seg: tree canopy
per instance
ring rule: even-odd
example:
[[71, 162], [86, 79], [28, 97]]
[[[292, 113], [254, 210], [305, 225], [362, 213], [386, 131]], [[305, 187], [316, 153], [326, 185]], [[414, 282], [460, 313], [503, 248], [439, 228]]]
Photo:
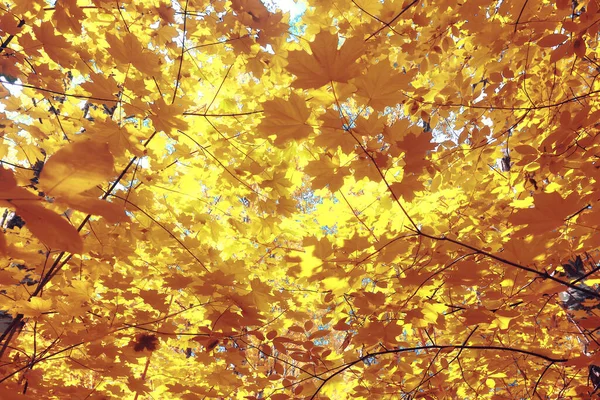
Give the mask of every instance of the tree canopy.
[[0, 8], [0, 202], [3, 208], [0, 236], [0, 398], [65, 399], [315, 399], [588, 398], [600, 384], [598, 285], [600, 234], [600, 113], [599, 2], [595, 0], [299, 0], [292, 15], [267, 0], [5, 0]]

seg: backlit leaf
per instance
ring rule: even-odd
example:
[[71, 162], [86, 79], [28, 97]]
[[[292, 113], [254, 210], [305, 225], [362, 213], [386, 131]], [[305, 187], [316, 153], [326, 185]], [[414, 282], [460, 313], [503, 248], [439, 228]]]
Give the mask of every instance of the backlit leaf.
[[78, 232], [65, 218], [35, 202], [23, 200], [14, 200], [10, 202], [15, 208], [16, 213], [24, 219], [26, 223], [26, 227], [47, 246], [54, 250], [61, 250], [79, 254], [83, 252], [83, 242]]
[[539, 40], [537, 43], [540, 47], [553, 47], [558, 45], [562, 43], [568, 38], [566, 35], [560, 34], [550, 34]]
[[305, 88], [318, 88], [333, 81], [340, 82], [348, 82], [348, 80], [358, 75], [359, 68], [355, 61], [364, 53], [364, 43], [358, 38], [352, 38], [345, 41], [338, 50], [339, 37], [326, 31], [321, 31], [310, 45], [311, 50], [310, 54], [304, 51], [294, 51], [289, 53], [287, 70], [298, 77], [294, 82], [294, 87]]
[[385, 398], [461, 399], [590, 398], [600, 382], [598, 259], [600, 251], [600, 121], [598, 1], [449, 1], [200, 0], [190, 1], [10, 0], [0, 12], [0, 326], [0, 398], [81, 399], [315, 398], [379, 400]]
[[278, 99], [267, 101], [263, 105], [265, 115], [258, 128], [267, 135], [275, 135], [274, 144], [279, 147], [284, 147], [291, 141], [300, 141], [306, 138], [313, 132], [313, 128], [307, 123], [310, 113], [305, 102], [299, 95], [292, 93], [288, 100]]
[[47, 161], [40, 176], [40, 186], [48, 195], [57, 196], [68, 196], [72, 194], [77, 194], [90, 189], [111, 178], [115, 175], [113, 157], [105, 143], [93, 141], [83, 141], [72, 143], [62, 148]]

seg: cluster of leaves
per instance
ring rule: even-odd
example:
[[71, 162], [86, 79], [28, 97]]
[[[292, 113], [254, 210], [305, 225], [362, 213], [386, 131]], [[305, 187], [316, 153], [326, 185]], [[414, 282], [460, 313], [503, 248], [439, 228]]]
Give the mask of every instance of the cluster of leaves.
[[[174, 398], [488, 398], [579, 398], [589, 396], [588, 373], [598, 361], [595, 277], [600, 221], [598, 214], [600, 57], [597, 50], [600, 16], [598, 0], [516, 1], [466, 0], [300, 0], [303, 12], [294, 18], [261, 0], [110, 1], [106, 0], [6, 0], [0, 11], [0, 66], [2, 133], [0, 140], [0, 202], [5, 209], [0, 236], [0, 360], [0, 398], [13, 398], [17, 393], [37, 399]], [[585, 253], [586, 275], [573, 280], [561, 265]], [[580, 293], [585, 306], [562, 308], [559, 292]]]

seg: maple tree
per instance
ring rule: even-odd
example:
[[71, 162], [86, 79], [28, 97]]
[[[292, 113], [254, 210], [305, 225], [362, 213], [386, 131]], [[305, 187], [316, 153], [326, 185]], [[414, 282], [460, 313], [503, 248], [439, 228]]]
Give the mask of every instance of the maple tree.
[[266, 0], [109, 1], [105, 0], [6, 0], [0, 8], [0, 105], [2, 136], [0, 143], [0, 201], [3, 211], [0, 239], [0, 398], [71, 399], [326, 398], [588, 398], [600, 385], [598, 257], [600, 219], [598, 215], [600, 61], [598, 53], [599, 1], [301, 0], [302, 13], [292, 16]]

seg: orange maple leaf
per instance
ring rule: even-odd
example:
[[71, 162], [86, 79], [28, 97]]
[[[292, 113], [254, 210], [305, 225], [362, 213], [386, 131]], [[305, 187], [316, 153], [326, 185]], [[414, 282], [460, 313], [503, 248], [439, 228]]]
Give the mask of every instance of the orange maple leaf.
[[431, 151], [434, 150], [437, 144], [432, 142], [432, 137], [430, 132], [414, 133], [412, 132], [405, 135], [400, 141], [396, 142], [396, 145], [405, 152], [404, 161], [405, 159], [405, 166], [404, 168], [405, 172], [419, 172], [430, 163], [426, 158], [427, 154]]
[[540, 193], [535, 195], [534, 198], [535, 207], [528, 209], [523, 209], [512, 215], [509, 221], [515, 225], [526, 225], [517, 232], [520, 234], [547, 233], [557, 228], [565, 223], [565, 218], [577, 211], [581, 206], [577, 200], [577, 194], [574, 193], [564, 199], [556, 191], [551, 193]]

